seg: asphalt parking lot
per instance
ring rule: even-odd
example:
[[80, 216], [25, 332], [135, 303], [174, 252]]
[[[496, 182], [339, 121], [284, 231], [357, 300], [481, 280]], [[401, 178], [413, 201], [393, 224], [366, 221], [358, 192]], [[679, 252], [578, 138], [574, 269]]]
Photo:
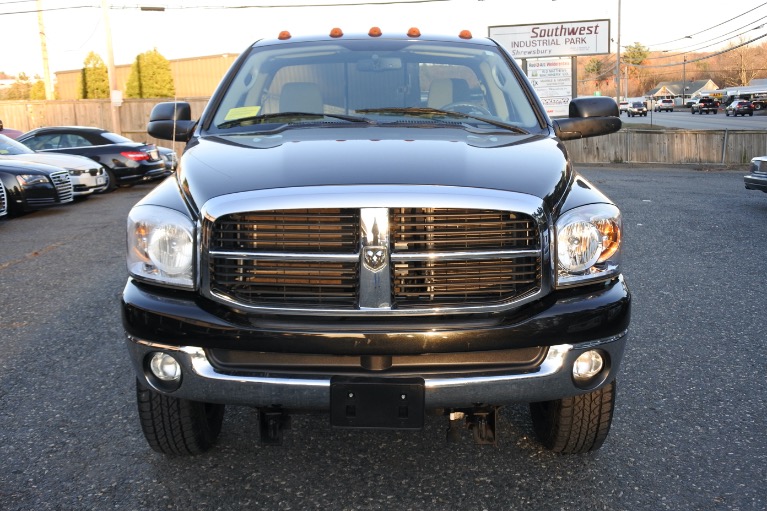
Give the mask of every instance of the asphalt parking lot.
[[445, 443], [446, 418], [429, 417], [422, 432], [333, 431], [323, 416], [296, 416], [282, 446], [262, 446], [258, 441], [256, 413], [248, 408], [228, 408], [221, 437], [214, 451], [192, 458], [167, 458], [148, 449], [138, 426], [132, 375], [124, 345], [118, 303], [127, 274], [124, 260], [125, 218], [130, 207], [151, 188], [145, 184], [71, 205], [0, 222], [0, 510], [186, 510], [190, 509], [349, 510], [718, 510], [767, 510], [767, 420], [765, 256], [767, 252], [767, 194], [743, 189], [743, 168], [622, 166], [582, 166], [582, 173], [617, 203], [623, 212], [625, 237], [624, 272], [634, 297], [631, 335], [618, 385], [617, 407], [611, 433], [600, 452], [578, 456], [559, 456], [542, 450], [533, 440], [526, 406], [503, 409], [498, 446]]

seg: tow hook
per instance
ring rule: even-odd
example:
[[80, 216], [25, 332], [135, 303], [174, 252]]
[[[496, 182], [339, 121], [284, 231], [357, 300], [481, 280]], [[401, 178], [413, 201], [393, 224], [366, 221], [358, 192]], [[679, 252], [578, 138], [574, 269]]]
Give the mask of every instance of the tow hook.
[[496, 431], [496, 422], [498, 407], [485, 407], [449, 412], [449, 423], [447, 431], [447, 440], [449, 443], [456, 442], [461, 438], [463, 429], [471, 431], [475, 444], [482, 445], [496, 445], [497, 438]]
[[259, 422], [260, 440], [263, 445], [282, 445], [283, 435], [283, 430], [290, 430], [290, 416], [284, 412], [281, 408], [264, 408], [259, 410]]

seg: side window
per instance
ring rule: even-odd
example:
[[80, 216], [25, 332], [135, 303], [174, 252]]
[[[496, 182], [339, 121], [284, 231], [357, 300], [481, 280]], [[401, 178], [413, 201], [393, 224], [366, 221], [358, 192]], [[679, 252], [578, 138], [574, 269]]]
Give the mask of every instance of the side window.
[[59, 147], [58, 143], [59, 135], [40, 135], [29, 139], [25, 143], [30, 149], [35, 150], [55, 149]]
[[79, 135], [75, 134], [63, 134], [60, 139], [58, 147], [76, 147], [91, 146], [93, 145], [90, 141], [83, 137]]

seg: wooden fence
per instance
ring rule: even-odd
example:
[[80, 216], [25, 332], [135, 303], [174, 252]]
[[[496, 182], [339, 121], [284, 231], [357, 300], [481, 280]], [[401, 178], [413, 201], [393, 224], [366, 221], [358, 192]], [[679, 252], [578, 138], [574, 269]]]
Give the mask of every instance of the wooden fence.
[[[720, 164], [727, 165], [748, 163], [753, 156], [767, 155], [767, 130], [662, 130], [632, 129], [628, 126], [618, 132], [605, 136], [564, 142], [574, 162], [580, 163], [647, 163], [670, 164]], [[7, 127], [24, 131], [43, 126], [70, 125], [99, 126], [116, 131], [131, 139], [150, 142], [169, 147], [172, 142], [156, 140], [145, 134], [151, 108], [161, 100], [125, 100], [120, 108], [120, 130], [111, 129], [112, 116], [110, 100], [22, 101], [0, 101], [0, 118]], [[199, 117], [208, 101], [207, 97], [177, 98], [190, 103], [193, 117]], [[174, 147], [179, 154], [183, 148], [183, 144], [175, 143]]]

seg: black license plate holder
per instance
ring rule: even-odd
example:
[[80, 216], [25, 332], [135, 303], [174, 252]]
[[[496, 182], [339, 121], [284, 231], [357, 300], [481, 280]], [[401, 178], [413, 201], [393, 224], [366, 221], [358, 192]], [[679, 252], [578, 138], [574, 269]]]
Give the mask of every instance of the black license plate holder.
[[425, 411], [424, 400], [424, 380], [420, 378], [399, 379], [335, 377], [331, 379], [330, 406], [331, 425], [340, 428], [382, 429], [423, 429]]

